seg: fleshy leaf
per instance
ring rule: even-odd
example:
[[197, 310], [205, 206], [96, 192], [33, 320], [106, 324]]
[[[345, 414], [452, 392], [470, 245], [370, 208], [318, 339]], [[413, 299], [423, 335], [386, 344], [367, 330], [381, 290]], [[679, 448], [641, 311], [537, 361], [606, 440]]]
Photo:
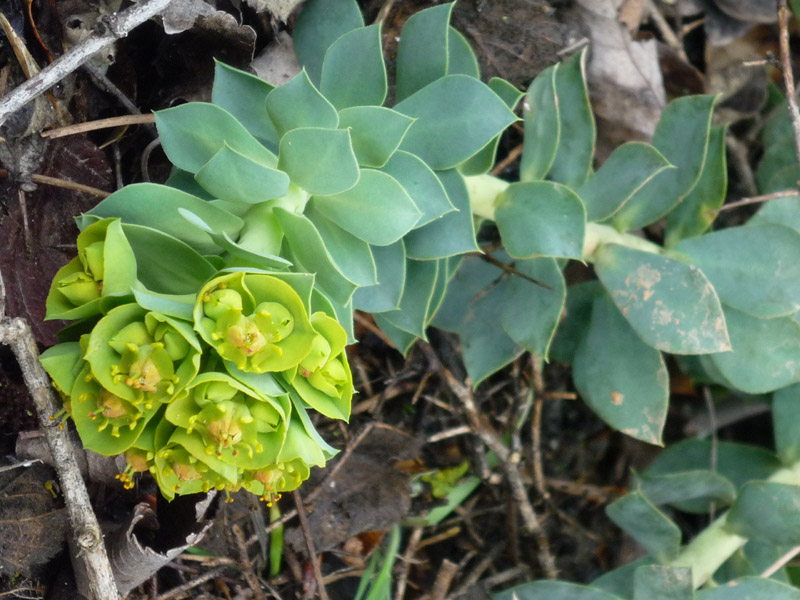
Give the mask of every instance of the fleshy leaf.
[[613, 222], [615, 227], [620, 230], [638, 229], [653, 222], [667, 213], [685, 199], [700, 179], [706, 160], [710, 136], [712, 112], [716, 98], [712, 96], [687, 96], [673, 101], [665, 108], [653, 136], [652, 143], [676, 169], [662, 171], [643, 187], [614, 215]]
[[426, 339], [425, 331], [428, 320], [428, 315], [438, 274], [439, 261], [423, 261], [409, 260], [406, 269], [406, 280], [398, 310], [383, 313], [383, 317], [398, 328], [422, 339]]
[[694, 594], [692, 582], [692, 572], [690, 568], [684, 567], [672, 567], [660, 565], [644, 565], [636, 569], [634, 576], [634, 600], [694, 600]]
[[474, 52], [466, 38], [456, 29], [451, 26], [448, 29], [448, 42], [447, 75], [458, 74], [464, 74], [480, 80], [480, 72], [478, 60]]
[[772, 403], [773, 427], [777, 452], [785, 464], [794, 464], [800, 457], [800, 428], [796, 427], [800, 419], [800, 384], [796, 384], [778, 390], [774, 393]]
[[606, 220], [618, 210], [644, 186], [663, 170], [673, 168], [659, 151], [649, 144], [638, 142], [628, 142], [615, 150], [598, 171], [591, 175], [586, 183], [577, 189], [577, 193], [585, 205], [588, 221], [592, 222]]
[[277, 146], [279, 138], [274, 126], [267, 114], [265, 106], [266, 97], [275, 87], [258, 77], [216, 60], [214, 83], [212, 90], [212, 103], [226, 110], [244, 125], [246, 129], [256, 137], [267, 141]]
[[794, 546], [800, 537], [800, 520], [797, 515], [797, 507], [800, 502], [800, 487], [791, 484], [761, 481], [751, 481], [744, 485], [739, 492], [739, 496], [727, 515], [727, 523], [734, 532], [744, 537], [766, 543], [782, 546]]
[[[550, 258], [538, 258], [520, 261], [512, 265], [520, 275], [513, 275], [503, 282], [505, 299], [500, 309], [502, 325], [507, 334], [531, 352], [547, 359], [549, 348], [564, 307], [566, 288], [564, 278], [554, 259]], [[533, 282], [545, 284], [549, 289]]]
[[733, 352], [718, 353], [711, 356], [713, 363], [736, 388], [749, 393], [765, 393], [800, 381], [800, 324], [791, 317], [781, 317], [769, 319], [762, 319], [754, 317], [725, 305], [724, 311]]
[[440, 218], [408, 233], [404, 239], [409, 257], [422, 260], [442, 258], [479, 250], [475, 238], [475, 228], [470, 206], [470, 200], [464, 178], [454, 169], [436, 173], [451, 203], [455, 210], [447, 213]]
[[534, 581], [504, 591], [492, 596], [493, 600], [623, 600], [619, 597], [595, 588], [559, 581]]
[[136, 224], [158, 229], [183, 241], [204, 254], [217, 254], [219, 250], [205, 231], [188, 225], [179, 211], [184, 209], [199, 216], [213, 231], [234, 236], [241, 230], [243, 223], [240, 218], [201, 199], [171, 187], [149, 183], [140, 183], [126, 186], [105, 199], [88, 213], [101, 217], [119, 217], [127, 224]]
[[514, 258], [529, 258], [537, 256], [568, 257], [578, 259], [582, 257], [586, 218], [586, 213], [580, 198], [568, 187], [552, 182], [527, 182], [511, 184], [499, 197], [495, 213], [495, 219], [507, 252]]
[[501, 98], [482, 82], [465, 75], [448, 75], [424, 87], [395, 106], [395, 110], [416, 119], [403, 141], [400, 148], [421, 157], [433, 170], [447, 169], [455, 166], [472, 156], [516, 119]]
[[800, 234], [790, 228], [773, 224], [764, 224], [730, 228], [709, 233], [700, 237], [683, 240], [675, 247], [676, 251], [686, 256], [705, 273], [724, 303], [756, 317], [768, 318], [793, 314], [800, 309], [800, 262], [785, 259], [791, 256], [800, 256]]
[[326, 98], [339, 110], [350, 107], [371, 105], [380, 106], [385, 101], [387, 90], [387, 77], [383, 57], [380, 25], [376, 25], [355, 29], [344, 34], [329, 47], [326, 53], [322, 69], [320, 89]]
[[333, 260], [346, 277], [360, 286], [369, 286], [377, 283], [376, 267], [372, 252], [369, 245], [346, 231], [315, 210], [313, 206], [308, 206], [304, 214], [315, 226]]
[[309, 0], [298, 17], [293, 36], [294, 48], [300, 63], [308, 73], [312, 81], [318, 83], [321, 77], [325, 54], [329, 47], [341, 36], [354, 29], [365, 26], [360, 9], [354, 0]]
[[395, 179], [383, 172], [371, 169], [362, 169], [360, 178], [354, 187], [335, 195], [314, 195], [310, 201], [311, 206], [335, 223], [358, 238], [374, 245], [385, 246], [396, 242], [412, 229], [420, 217], [421, 213], [407, 193]]
[[560, 121], [560, 133], [557, 151], [549, 172], [550, 179], [574, 188], [584, 183], [592, 170], [596, 134], [594, 118], [589, 100], [585, 76], [586, 55], [589, 49], [585, 48], [568, 60], [560, 64], [555, 72], [555, 89], [558, 106], [558, 117]]
[[418, 156], [402, 151], [396, 151], [380, 170], [392, 176], [404, 188], [420, 211], [422, 211], [422, 215], [415, 227], [419, 228], [450, 212], [455, 210], [440, 180], [436, 175]]
[[559, 65], [554, 65], [539, 74], [530, 85], [523, 103], [524, 131], [525, 144], [520, 166], [520, 182], [529, 182], [543, 179], [550, 170], [556, 156], [561, 136], [561, 124], [555, 86], [556, 74]]
[[595, 280], [570, 286], [566, 295], [565, 316], [559, 323], [550, 350], [551, 359], [569, 363], [573, 363], [575, 353], [586, 332], [586, 324], [590, 321], [593, 302], [596, 295], [603, 292], [599, 282]]
[[403, 28], [397, 52], [397, 74], [396, 95], [398, 103], [448, 73], [448, 54], [449, 22], [454, 3], [449, 3], [419, 11], [410, 17]]
[[384, 313], [375, 313], [373, 316], [376, 323], [389, 339], [398, 351], [405, 356], [411, 347], [418, 338], [414, 335], [397, 327], [385, 318]]
[[666, 366], [660, 353], [643, 342], [625, 320], [607, 296], [601, 295], [595, 299], [588, 333], [576, 351], [573, 368], [573, 377], [576, 387], [583, 398], [606, 423], [625, 434], [648, 443], [660, 445], [662, 432], [668, 407], [669, 384]]
[[256, 162], [237, 152], [226, 144], [196, 173], [195, 178], [199, 184], [216, 198], [234, 202], [239, 202], [251, 204], [284, 196], [288, 192], [289, 178], [285, 173]]
[[606, 508], [606, 513], [610, 519], [632, 537], [659, 561], [666, 561], [675, 557], [679, 551], [681, 539], [681, 532], [677, 525], [651, 503], [639, 492], [632, 492], [615, 501]]
[[136, 257], [138, 280], [148, 289], [157, 293], [172, 294], [181, 294], [196, 293], [200, 286], [218, 270], [200, 255], [194, 248], [178, 239], [154, 229], [134, 224], [123, 224], [122, 227]]
[[731, 347], [720, 302], [713, 287], [703, 273], [696, 267], [655, 254], [614, 244], [600, 246], [595, 254], [596, 260], [595, 267], [599, 278], [621, 312], [642, 339], [654, 348], [675, 354], [702, 354], [727, 351]]
[[355, 106], [340, 111], [339, 127], [343, 129], [349, 129], [355, 154], [360, 165], [368, 167], [383, 167], [396, 151], [413, 122], [411, 118], [390, 109], [378, 106]]
[[302, 71], [288, 82], [274, 89], [266, 98], [266, 110], [275, 126], [278, 135], [281, 139], [287, 132], [299, 128], [324, 128], [333, 129], [338, 126], [338, 114], [335, 107], [328, 101], [312, 83], [306, 71]]
[[294, 255], [302, 266], [304, 271], [316, 274], [316, 283], [329, 295], [340, 303], [345, 304], [349, 301], [357, 286], [342, 273], [334, 262], [314, 224], [306, 217], [275, 207], [274, 212]]
[[172, 108], [155, 112], [156, 124], [164, 151], [175, 166], [195, 174], [226, 144], [238, 152], [268, 167], [274, 167], [276, 163], [276, 156], [259, 142], [240, 122], [224, 109], [211, 103], [191, 102]]
[[705, 499], [715, 502], [717, 507], [729, 506], [736, 499], [736, 489], [729, 479], [709, 469], [694, 469], [681, 472], [661, 475], [654, 475], [648, 474], [636, 475], [635, 480], [640, 492], [654, 505], [672, 504], [676, 505], [684, 502]]
[[700, 178], [695, 186], [681, 204], [667, 216], [667, 229], [665, 235], [665, 245], [672, 246], [680, 240], [702, 234], [709, 229], [717, 215], [716, 211], [725, 202], [728, 181], [725, 138], [728, 126], [712, 126], [710, 133], [707, 156]]
[[746, 600], [757, 599], [782, 600], [800, 600], [800, 591], [795, 587], [770, 579], [758, 577], [743, 577], [711, 589], [698, 590], [695, 597], [696, 600]]
[[405, 286], [407, 259], [403, 241], [401, 240], [389, 246], [376, 246], [371, 249], [375, 261], [377, 277], [377, 284], [359, 287], [356, 291], [353, 298], [353, 305], [360, 310], [375, 313], [384, 312], [397, 309]]
[[303, 128], [290, 131], [281, 140], [278, 167], [289, 175], [293, 184], [297, 185], [312, 194], [329, 195], [341, 193], [355, 186], [359, 179], [359, 170], [357, 160], [353, 150], [349, 132], [344, 130], [316, 128]]
[[789, 227], [800, 233], [800, 196], [793, 197], [777, 198], [765, 203], [761, 209], [748, 221], [748, 225], [752, 225], [766, 223], [772, 223]]

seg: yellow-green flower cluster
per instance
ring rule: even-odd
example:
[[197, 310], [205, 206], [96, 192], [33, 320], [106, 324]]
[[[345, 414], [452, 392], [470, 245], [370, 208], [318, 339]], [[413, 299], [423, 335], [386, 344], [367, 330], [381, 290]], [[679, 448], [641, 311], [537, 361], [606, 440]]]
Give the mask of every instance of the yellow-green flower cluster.
[[333, 451], [314, 430], [306, 411], [313, 408], [329, 417], [348, 420], [353, 390], [352, 379], [344, 348], [347, 336], [337, 320], [322, 312], [310, 313], [310, 287], [298, 286], [298, 274], [232, 270], [218, 274], [198, 290], [191, 311], [152, 310], [137, 303], [133, 286], [114, 297], [116, 306], [106, 310], [100, 302], [113, 258], [108, 242], [113, 235], [125, 236], [118, 219], [106, 219], [88, 227], [79, 239], [79, 257], [59, 272], [52, 286], [49, 306], [58, 306], [51, 317], [79, 314], [92, 329], [76, 342], [61, 343], [43, 354], [42, 361], [62, 396], [85, 447], [105, 455], [125, 454], [127, 467], [119, 477], [126, 487], [132, 487], [135, 473], [151, 472], [165, 497], [217, 489], [229, 492], [244, 488], [271, 502], [275, 497], [300, 485], [309, 475], [311, 466], [323, 466]]

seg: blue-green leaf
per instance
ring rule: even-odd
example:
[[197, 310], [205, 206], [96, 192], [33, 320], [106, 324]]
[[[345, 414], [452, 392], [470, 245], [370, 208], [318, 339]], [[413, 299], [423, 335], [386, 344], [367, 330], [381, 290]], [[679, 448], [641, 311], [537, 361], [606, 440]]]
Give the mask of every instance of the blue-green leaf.
[[382, 49], [380, 25], [372, 25], [367, 27], [355, 29], [348, 32], [334, 42], [327, 50], [322, 69], [320, 90], [329, 101], [339, 110], [350, 107], [371, 105], [380, 106], [385, 101], [387, 90], [387, 78]]
[[305, 128], [309, 127], [335, 129], [338, 125], [339, 119], [337, 110], [317, 89], [311, 81], [306, 71], [302, 71], [291, 80], [285, 84], [273, 89], [266, 98], [266, 110], [273, 123], [280, 139], [289, 131], [299, 128]]
[[403, 28], [397, 52], [397, 73], [396, 96], [398, 101], [402, 101], [429, 84], [446, 75], [448, 67], [449, 26], [450, 16], [454, 3], [449, 3], [419, 11], [410, 17]]
[[615, 501], [606, 508], [606, 512], [609, 518], [639, 543], [653, 556], [660, 561], [666, 561], [676, 557], [680, 548], [681, 538], [681, 532], [677, 525], [651, 503], [639, 492], [632, 492]]
[[661, 444], [661, 437], [668, 407], [669, 385], [667, 369], [661, 354], [643, 342], [625, 320], [606, 295], [595, 297], [589, 330], [576, 351], [573, 368], [573, 380], [582, 397], [602, 419], [612, 427], [634, 438], [653, 444]]
[[800, 309], [800, 262], [785, 259], [792, 256], [800, 256], [800, 233], [782, 225], [763, 224], [724, 229], [679, 242], [675, 248], [677, 252], [687, 256], [707, 277], [724, 303], [756, 317], [768, 318], [793, 314]]
[[172, 108], [155, 112], [156, 123], [163, 149], [169, 159], [176, 167], [195, 174], [226, 144], [238, 152], [257, 162], [269, 167], [275, 167], [277, 161], [275, 155], [257, 140], [237, 119], [224, 109], [211, 103], [191, 102]]
[[402, 151], [396, 151], [380, 170], [392, 176], [407, 192], [422, 214], [415, 227], [419, 228], [442, 216], [455, 210], [441, 182], [434, 172], [418, 156]]
[[403, 241], [401, 240], [389, 246], [376, 246], [371, 249], [375, 262], [378, 282], [376, 285], [359, 287], [354, 294], [353, 301], [353, 306], [363, 311], [377, 313], [398, 309], [405, 284], [406, 276], [406, 254]]
[[528, 182], [544, 179], [554, 162], [560, 141], [561, 133], [561, 124], [555, 86], [556, 74], [559, 65], [554, 65], [539, 74], [530, 85], [523, 103], [524, 131], [524, 149], [520, 165], [520, 182]]
[[340, 118], [339, 127], [343, 129], [349, 129], [355, 154], [360, 165], [368, 167], [383, 167], [398, 148], [407, 132], [413, 123], [413, 119], [387, 108], [376, 106], [356, 106], [342, 110], [339, 114]]
[[308, 0], [298, 18], [294, 29], [293, 38], [295, 52], [300, 63], [305, 69], [313, 82], [319, 83], [321, 76], [325, 54], [329, 47], [341, 36], [354, 29], [365, 26], [359, 5], [353, 0]]
[[350, 189], [335, 195], [314, 195], [309, 203], [316, 210], [347, 231], [370, 244], [384, 246], [395, 243], [414, 227], [421, 214], [406, 192], [395, 179], [383, 172], [371, 169], [362, 169], [358, 183]]
[[570, 188], [556, 183], [540, 181], [511, 184], [499, 197], [495, 213], [495, 219], [507, 252], [514, 258], [529, 258], [538, 256], [567, 257], [581, 259], [586, 220], [586, 212], [580, 199]]
[[233, 202], [240, 202], [250, 204], [281, 197], [287, 193], [290, 181], [286, 173], [266, 166], [237, 152], [226, 144], [196, 173], [195, 178], [199, 184], [216, 198]]
[[403, 141], [400, 148], [421, 157], [433, 170], [452, 168], [474, 154], [517, 119], [501, 98], [482, 82], [465, 75], [448, 75], [431, 83], [395, 106], [395, 110], [416, 119]]
[[696, 267], [659, 255], [614, 244], [600, 246], [595, 253], [596, 260], [595, 267], [599, 278], [621, 312], [642, 339], [654, 348], [676, 354], [701, 354], [727, 351], [731, 347], [720, 302], [713, 287], [703, 273]]
[[536, 581], [518, 586], [493, 595], [493, 600], [622, 600], [621, 598], [598, 589], [560, 581]]
[[423, 261], [409, 260], [406, 269], [406, 281], [398, 310], [382, 313], [383, 318], [398, 328], [420, 338], [426, 339], [425, 331], [428, 320], [428, 315], [437, 279], [439, 265], [438, 261]]
[[267, 114], [265, 106], [266, 96], [275, 88], [259, 77], [233, 67], [216, 60], [214, 83], [212, 90], [212, 103], [226, 110], [238, 120], [252, 134], [277, 146], [279, 138], [274, 126]]
[[281, 138], [278, 168], [288, 174], [292, 182], [312, 194], [329, 195], [341, 193], [355, 186], [359, 179], [359, 169], [348, 131], [336, 129], [310, 128], [303, 128], [290, 131]]

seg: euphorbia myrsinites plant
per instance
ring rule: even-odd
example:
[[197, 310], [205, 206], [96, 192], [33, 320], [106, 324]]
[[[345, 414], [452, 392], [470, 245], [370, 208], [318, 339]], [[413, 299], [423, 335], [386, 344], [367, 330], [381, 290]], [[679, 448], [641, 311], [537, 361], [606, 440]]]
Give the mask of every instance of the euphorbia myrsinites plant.
[[[624, 143], [595, 171], [595, 128], [584, 77], [585, 50], [539, 74], [523, 97], [525, 141], [518, 183], [489, 176], [502, 131], [518, 119], [513, 111], [524, 94], [499, 77], [482, 83], [474, 53], [463, 36], [449, 24], [453, 4], [435, 6], [413, 15], [403, 29], [397, 53], [395, 103], [389, 108], [380, 25], [365, 26], [355, 0], [309, 0], [298, 19], [293, 37], [302, 72], [280, 87], [218, 62], [211, 103], [190, 103], [155, 113], [162, 145], [175, 169], [166, 184], [134, 184], [121, 189], [79, 218], [78, 256], [57, 273], [48, 300], [48, 318], [74, 320], [42, 358], [86, 447], [102, 454], [125, 454], [128, 467], [121, 477], [128, 486], [137, 472], [151, 471], [164, 495], [245, 488], [267, 499], [298, 486], [335, 452], [314, 429], [309, 412], [347, 421], [354, 387], [345, 349], [353, 340], [352, 310], [366, 311], [403, 353], [433, 325], [460, 335], [466, 368], [475, 385], [525, 352], [573, 364], [573, 381], [582, 398], [610, 426], [639, 440], [660, 445], [670, 395], [666, 354], [695, 381], [748, 394], [773, 394], [778, 453], [734, 444], [719, 444], [716, 470], [712, 470], [709, 443], [690, 440], [667, 449], [648, 470], [637, 476], [631, 493], [609, 506], [608, 515], [647, 549], [649, 558], [603, 577], [588, 588], [560, 582], [533, 583], [502, 594], [500, 598], [642, 598], [667, 588], [688, 598], [714, 575], [714, 582], [738, 579], [737, 590], [763, 597], [796, 597], [798, 593], [777, 579], [741, 579], [752, 565], [798, 542], [800, 516], [790, 508], [800, 502], [800, 323], [800, 206], [797, 201], [769, 204], [744, 226], [711, 230], [726, 193], [725, 127], [712, 125], [715, 97], [682, 97], [666, 106], [651, 143]], [[710, 505], [731, 508], [685, 548], [667, 509], [705, 512]], [[570, 259], [592, 263], [597, 279], [567, 287], [563, 272]], [[494, 231], [503, 245], [484, 261], [475, 232]], [[659, 220], [667, 223], [662, 246], [633, 233]], [[720, 593], [711, 588], [693, 597], [714, 600]]]

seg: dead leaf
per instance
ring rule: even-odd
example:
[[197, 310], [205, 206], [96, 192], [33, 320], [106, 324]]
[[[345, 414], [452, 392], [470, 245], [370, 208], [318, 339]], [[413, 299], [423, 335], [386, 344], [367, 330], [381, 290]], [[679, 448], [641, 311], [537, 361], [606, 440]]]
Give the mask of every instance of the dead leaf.
[[196, 502], [195, 509], [189, 530], [177, 531], [174, 521], [163, 524], [173, 531], [168, 532], [172, 538], [181, 538], [178, 545], [173, 545], [164, 550], [158, 550], [148, 545], [143, 545], [142, 540], [162, 528], [155, 514], [147, 503], [137, 504], [127, 525], [119, 529], [116, 534], [109, 536], [107, 547], [110, 561], [119, 592], [123, 597], [131, 590], [150, 578], [157, 571], [189, 547], [198, 544], [212, 523], [205, 520], [205, 512], [214, 496], [213, 492], [207, 496], [203, 496], [201, 502], [197, 502], [197, 495], [188, 500]]
[[304, 0], [245, 0], [246, 4], [252, 8], [258, 13], [268, 12], [284, 23], [287, 23], [290, 16]]
[[35, 568], [48, 562], [62, 547], [69, 527], [65, 510], [57, 507], [57, 500], [45, 485], [55, 480], [54, 472], [46, 466], [36, 465], [31, 467], [0, 473], [0, 574], [13, 575], [16, 571], [29, 576]]
[[[386, 529], [407, 515], [410, 507], [410, 477], [391, 466], [393, 461], [408, 458], [418, 452], [419, 446], [415, 439], [395, 429], [375, 427], [350, 456], [334, 477], [313, 500], [313, 506], [308, 515], [309, 528], [317, 550], [322, 551], [328, 550], [365, 531]], [[285, 532], [285, 541], [299, 552], [306, 548], [302, 532], [298, 527]], [[319, 480], [325, 476], [325, 470], [314, 474], [314, 479], [303, 488], [310, 491]]]
[[624, 23], [631, 32], [637, 31], [644, 17], [646, 4], [645, 0], [625, 0], [619, 11], [619, 18], [620, 22]]
[[589, 33], [591, 52], [587, 70], [593, 106], [598, 120], [598, 154], [606, 155], [618, 145], [629, 140], [647, 140], [651, 138], [666, 102], [666, 96], [658, 56], [656, 40], [634, 41], [629, 32], [618, 20], [617, 11], [620, 1], [597, 2], [593, 0], [578, 0], [582, 20]]
[[300, 72], [301, 68], [295, 53], [291, 36], [286, 31], [281, 31], [253, 61], [251, 66], [258, 76], [274, 86], [280, 86], [292, 79], [296, 74]]

